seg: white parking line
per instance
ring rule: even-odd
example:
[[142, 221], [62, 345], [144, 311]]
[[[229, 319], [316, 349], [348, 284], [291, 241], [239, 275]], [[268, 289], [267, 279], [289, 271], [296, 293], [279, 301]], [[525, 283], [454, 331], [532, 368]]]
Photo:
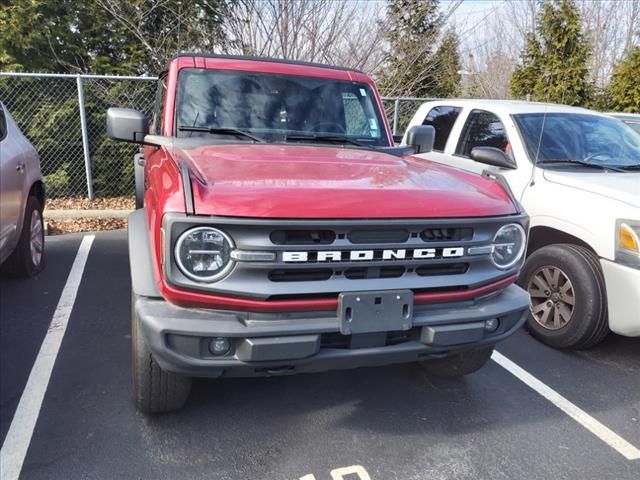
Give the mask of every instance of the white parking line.
[[17, 480], [20, 474], [52, 372], [67, 326], [69, 318], [73, 308], [90, 249], [94, 239], [94, 235], [84, 236], [77, 253], [50, 324], [29, 376], [4, 442], [0, 451], [0, 479], [5, 480]]
[[631, 444], [591, 416], [545, 384], [503, 355], [496, 351], [493, 352], [492, 359], [501, 366], [528, 386], [551, 402], [580, 424], [629, 460], [636, 460], [640, 459], [640, 450]]

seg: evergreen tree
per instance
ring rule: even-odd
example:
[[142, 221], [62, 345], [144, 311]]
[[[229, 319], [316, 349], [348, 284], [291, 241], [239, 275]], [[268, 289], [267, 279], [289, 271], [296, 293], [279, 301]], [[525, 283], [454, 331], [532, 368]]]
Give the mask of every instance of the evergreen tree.
[[439, 47], [433, 55], [433, 62], [437, 67], [433, 75], [434, 80], [433, 85], [429, 92], [431, 96], [443, 98], [450, 97], [459, 96], [461, 92], [461, 80], [460, 76], [461, 66], [458, 51], [459, 40], [455, 31], [451, 30], [444, 37]]
[[88, 72], [98, 74], [156, 74], [180, 50], [211, 51], [225, 43], [226, 39], [222, 25], [232, 3], [225, 0], [165, 0], [160, 7], [155, 0], [9, 0], [0, 6], [0, 65], [5, 70], [56, 72]]
[[514, 96], [522, 98], [532, 96], [537, 84], [541, 77], [542, 73], [541, 59], [542, 60], [541, 44], [533, 33], [527, 34], [525, 48], [521, 55], [521, 64], [516, 66], [512, 75], [511, 84], [511, 91]]
[[[165, 0], [161, 3], [151, 0], [11, 0], [0, 3], [0, 66], [1, 70], [68, 73], [123, 74], [157, 74], [179, 50], [210, 51], [225, 42], [222, 26], [230, 2], [226, 0]], [[78, 112], [78, 94], [74, 79], [28, 78], [17, 79], [0, 77], [0, 97], [7, 106], [27, 137], [37, 146], [43, 159], [42, 168], [49, 196], [84, 194], [83, 170], [69, 160], [62, 163], [48, 159], [67, 159], [82, 151]], [[118, 195], [132, 193], [133, 166], [131, 146], [116, 143], [101, 135], [90, 138], [95, 192], [100, 195]], [[109, 82], [87, 81], [85, 85], [85, 102], [89, 132], [104, 131], [106, 109], [114, 104], [148, 110], [154, 84], [150, 82]], [[124, 181], [113, 183], [114, 172], [118, 172]], [[74, 141], [60, 142], [61, 138], [74, 138]], [[77, 131], [78, 135], [69, 134], [69, 129]]]
[[443, 41], [439, 42], [440, 32], [443, 23], [438, 0], [389, 0], [386, 21], [388, 28], [385, 37], [388, 45], [385, 66], [378, 79], [381, 91], [386, 95], [396, 95], [421, 97], [438, 96], [449, 96], [457, 93], [459, 86], [459, 60], [457, 50], [457, 38], [453, 32], [445, 36]]
[[610, 85], [608, 86], [607, 90], [611, 98], [611, 107], [617, 111], [632, 113], [640, 113], [640, 46], [636, 46], [635, 48], [631, 49], [621, 63], [615, 68]]
[[529, 34], [521, 60], [521, 64], [516, 67], [512, 79], [511, 87], [513, 95], [522, 98], [530, 94], [532, 100], [578, 105], [583, 105], [588, 101], [590, 92], [587, 65], [590, 48], [589, 44], [581, 29], [580, 15], [574, 0], [544, 0], [537, 21], [536, 35]]
[[73, 61], [79, 53], [80, 44], [77, 38], [77, 32], [70, 30], [70, 25], [74, 25], [72, 1], [62, 0], [34, 0], [28, 1], [10, 0], [0, 5], [0, 67], [4, 70], [18, 70], [50, 72], [62, 72], [66, 70], [64, 65]]

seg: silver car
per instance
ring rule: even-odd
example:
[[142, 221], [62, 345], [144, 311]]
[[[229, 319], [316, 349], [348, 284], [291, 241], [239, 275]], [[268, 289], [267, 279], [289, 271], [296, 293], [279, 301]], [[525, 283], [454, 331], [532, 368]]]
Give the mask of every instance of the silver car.
[[22, 133], [4, 105], [0, 101], [0, 264], [18, 276], [32, 276], [43, 268], [44, 237], [43, 212], [45, 193], [43, 178], [41, 173], [39, 157], [35, 149]]

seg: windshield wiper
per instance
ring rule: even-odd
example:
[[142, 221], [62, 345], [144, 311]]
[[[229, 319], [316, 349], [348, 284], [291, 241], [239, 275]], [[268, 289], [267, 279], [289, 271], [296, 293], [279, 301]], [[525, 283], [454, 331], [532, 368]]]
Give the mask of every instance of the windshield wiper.
[[344, 143], [356, 146], [362, 147], [371, 148], [371, 146], [365, 144], [344, 136], [338, 135], [286, 135], [284, 139], [286, 141], [290, 140], [299, 141], [324, 142], [340, 143]]
[[606, 170], [618, 172], [622, 172], [625, 171], [618, 167], [592, 163], [579, 160], [549, 160], [547, 161], [541, 161], [537, 163], [540, 165], [578, 165], [587, 167], [594, 168], [601, 170]]
[[640, 164], [631, 164], [633, 165], [628, 165], [618, 166], [618, 168], [625, 170], [640, 170]]
[[220, 134], [233, 135], [248, 138], [256, 142], [261, 143], [265, 143], [265, 140], [255, 136], [247, 132], [240, 130], [231, 128], [213, 127], [180, 126], [178, 128], [179, 131], [202, 132], [216, 134]]

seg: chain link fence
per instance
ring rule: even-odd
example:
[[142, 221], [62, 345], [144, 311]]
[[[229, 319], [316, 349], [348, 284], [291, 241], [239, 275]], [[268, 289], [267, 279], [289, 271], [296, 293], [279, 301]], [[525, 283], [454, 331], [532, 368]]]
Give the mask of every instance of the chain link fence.
[[[86, 196], [90, 198], [134, 195], [134, 165], [132, 159], [138, 146], [110, 140], [106, 135], [106, 110], [113, 106], [138, 109], [151, 117], [155, 96], [155, 78], [81, 75], [11, 73], [0, 72], [0, 98], [16, 121], [21, 130], [38, 151], [49, 197]], [[383, 104], [394, 134], [402, 134], [419, 105], [427, 99], [413, 98], [383, 98]]]
[[410, 121], [417, 110], [423, 102], [437, 99], [433, 98], [401, 97], [383, 97], [382, 100], [384, 109], [392, 129], [393, 135], [403, 135]]
[[142, 77], [127, 77], [44, 74], [11, 74], [2, 72], [0, 76], [0, 99], [5, 105], [24, 134], [38, 151], [49, 197], [73, 196], [110, 197], [134, 194], [134, 174], [132, 158], [138, 146], [112, 141], [106, 137], [106, 109], [112, 106], [135, 108], [151, 116], [155, 95], [155, 79]]

